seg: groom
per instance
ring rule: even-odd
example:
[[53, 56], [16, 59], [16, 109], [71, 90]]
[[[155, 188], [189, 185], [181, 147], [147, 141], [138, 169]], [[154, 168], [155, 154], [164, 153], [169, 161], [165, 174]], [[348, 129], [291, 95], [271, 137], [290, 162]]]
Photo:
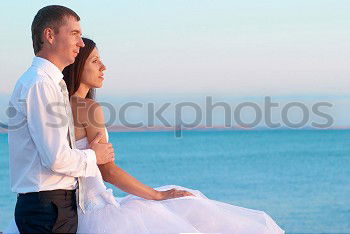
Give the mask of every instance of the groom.
[[111, 144], [98, 143], [102, 136], [98, 135], [90, 145], [90, 149], [84, 150], [75, 149], [74, 129], [66, 85], [63, 80], [62, 70], [67, 66], [73, 63], [80, 49], [84, 44], [81, 37], [81, 32], [78, 15], [70, 9], [62, 6], [52, 5], [40, 9], [33, 20], [31, 29], [34, 52], [35, 56], [31, 66], [18, 80], [10, 98], [9, 107], [12, 112], [9, 121], [9, 131], [8, 135], [9, 147], [11, 189], [18, 194], [15, 210], [15, 221], [20, 233], [50, 233], [54, 232], [67, 233], [75, 233], [77, 229], [77, 208], [75, 191], [79, 186], [77, 177], [88, 177], [97, 175], [98, 171], [97, 164], [104, 164], [114, 160], [114, 151]]

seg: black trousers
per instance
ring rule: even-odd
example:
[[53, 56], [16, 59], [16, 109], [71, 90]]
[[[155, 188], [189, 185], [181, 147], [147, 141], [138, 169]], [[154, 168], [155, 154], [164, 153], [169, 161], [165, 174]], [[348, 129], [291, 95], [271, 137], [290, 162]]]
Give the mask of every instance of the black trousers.
[[78, 224], [77, 208], [75, 190], [54, 190], [52, 191], [46, 191], [27, 193], [18, 195], [15, 210], [15, 221], [20, 233], [76, 233]]

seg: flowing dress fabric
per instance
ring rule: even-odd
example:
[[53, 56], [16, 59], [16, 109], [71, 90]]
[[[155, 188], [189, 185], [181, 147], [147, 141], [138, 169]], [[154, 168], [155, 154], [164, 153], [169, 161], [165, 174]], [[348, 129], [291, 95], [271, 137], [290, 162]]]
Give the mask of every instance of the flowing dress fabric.
[[[188, 190], [196, 196], [178, 198], [159, 201], [147, 200], [131, 195], [123, 197], [114, 197], [111, 189], [107, 189], [103, 182], [101, 174], [95, 177], [88, 177], [83, 180], [84, 186], [84, 202], [85, 212], [78, 208], [78, 233], [105, 233], [136, 234], [157, 233], [161, 234], [180, 233], [220, 233], [255, 234], [280, 234], [284, 232], [265, 212], [261, 211], [244, 208], [221, 202], [209, 199], [199, 191], [175, 185], [168, 185], [156, 188], [156, 190], [167, 190], [172, 188]], [[82, 149], [86, 149], [88, 145], [87, 137], [76, 141], [77, 148]], [[12, 221], [5, 233], [12, 233], [17, 232], [16, 224]]]

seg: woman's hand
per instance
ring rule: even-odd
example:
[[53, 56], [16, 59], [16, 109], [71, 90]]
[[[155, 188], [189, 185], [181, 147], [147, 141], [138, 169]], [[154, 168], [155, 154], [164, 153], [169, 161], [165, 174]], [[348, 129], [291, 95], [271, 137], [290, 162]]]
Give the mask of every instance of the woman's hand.
[[163, 191], [157, 191], [156, 198], [153, 200], [164, 200], [168, 199], [177, 198], [185, 196], [196, 196], [191, 193], [187, 191], [183, 190], [178, 190], [174, 188], [169, 190]]

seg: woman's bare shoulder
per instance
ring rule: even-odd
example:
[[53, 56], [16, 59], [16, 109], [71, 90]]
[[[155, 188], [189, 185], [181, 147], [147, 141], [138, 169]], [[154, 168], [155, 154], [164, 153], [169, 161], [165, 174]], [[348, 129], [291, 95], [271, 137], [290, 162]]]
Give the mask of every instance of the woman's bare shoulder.
[[95, 108], [100, 108], [100, 107], [99, 103], [92, 99], [87, 98], [73, 97], [72, 97], [70, 102], [72, 107], [72, 109], [76, 110], [77, 112], [82, 114], [84, 113], [88, 113], [90, 109], [91, 112], [91, 108], [97, 109]]
[[92, 99], [76, 97], [72, 97], [70, 101], [74, 118], [76, 119], [78, 123], [83, 123], [82, 125], [86, 127], [88, 125], [92, 122], [97, 122], [94, 120], [98, 119], [101, 119], [101, 115], [103, 114], [102, 109], [98, 102]]
[[73, 98], [71, 99], [72, 109], [75, 109], [75, 115], [79, 120], [84, 122], [84, 126], [87, 127], [92, 126], [100, 128], [104, 128], [104, 120], [103, 111], [99, 103], [92, 99], [85, 98], [85, 99], [77, 97], [78, 98]]

